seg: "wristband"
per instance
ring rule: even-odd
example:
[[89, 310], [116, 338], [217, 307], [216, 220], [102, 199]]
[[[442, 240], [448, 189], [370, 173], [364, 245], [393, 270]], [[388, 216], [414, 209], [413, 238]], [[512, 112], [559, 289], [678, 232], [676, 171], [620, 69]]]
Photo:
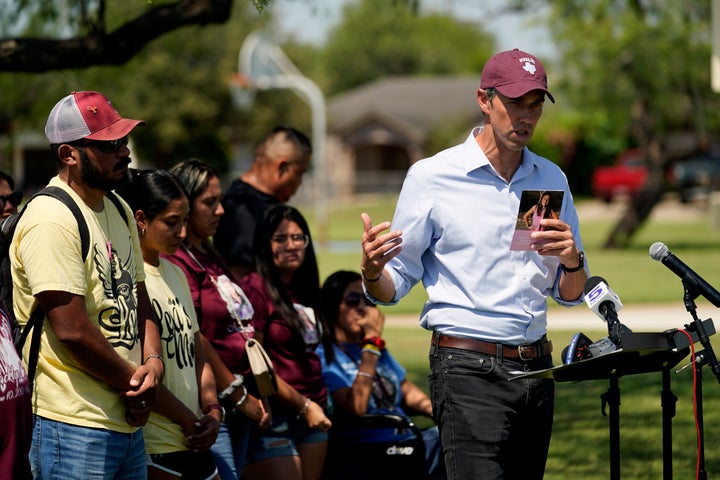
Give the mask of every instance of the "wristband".
[[232, 394], [239, 386], [243, 384], [244, 378], [241, 374], [234, 374], [234, 379], [223, 391], [219, 393], [218, 398], [222, 400], [226, 398]]
[[306, 398], [305, 402], [302, 408], [299, 412], [297, 416], [297, 419], [304, 417], [307, 413], [311, 400], [308, 398]]
[[358, 371], [357, 375], [360, 376], [372, 379], [374, 379], [374, 375], [371, 374], [367, 372], [358, 370]]
[[372, 279], [369, 278], [365, 276], [364, 272], [362, 275], [362, 276], [365, 281], [369, 283], [373, 283], [379, 281], [382, 276], [382, 270], [381, 272], [376, 278]]
[[216, 403], [211, 403], [213, 404], [208, 404], [203, 410], [203, 412], [206, 416], [211, 410], [215, 409], [218, 410], [221, 414], [221, 422], [224, 421], [225, 416], [225, 412], [224, 408], [220, 405]]
[[379, 357], [381, 354], [381, 352], [379, 348], [373, 345], [367, 345], [361, 349], [361, 353], [369, 353], [371, 354]]
[[380, 337], [376, 336], [372, 336], [364, 339], [361, 343], [362, 347], [371, 346], [375, 347], [379, 350], [383, 350], [385, 347], [385, 341]]

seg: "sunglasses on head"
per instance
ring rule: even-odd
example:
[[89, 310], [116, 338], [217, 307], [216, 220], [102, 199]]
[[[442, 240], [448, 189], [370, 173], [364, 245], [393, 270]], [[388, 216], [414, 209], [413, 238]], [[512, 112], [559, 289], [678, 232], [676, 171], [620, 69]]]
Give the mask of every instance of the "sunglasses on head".
[[91, 140], [84, 139], [68, 143], [71, 145], [81, 147], [92, 147], [104, 153], [115, 153], [128, 144], [129, 140], [128, 135], [119, 139], [107, 141]]
[[343, 299], [346, 305], [353, 308], [359, 306], [361, 300], [366, 306], [368, 303], [363, 294], [356, 292], [348, 292]]
[[19, 191], [17, 191], [7, 195], [0, 195], [0, 201], [3, 207], [6, 203], [10, 203], [16, 207], [18, 207], [21, 201], [22, 201], [23, 193]]

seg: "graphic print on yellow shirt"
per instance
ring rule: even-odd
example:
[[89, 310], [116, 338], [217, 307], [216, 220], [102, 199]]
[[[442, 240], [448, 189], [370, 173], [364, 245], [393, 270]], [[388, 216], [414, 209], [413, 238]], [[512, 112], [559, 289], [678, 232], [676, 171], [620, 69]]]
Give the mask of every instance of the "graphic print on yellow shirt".
[[[24, 326], [36, 301], [35, 295], [48, 291], [62, 291], [83, 297], [89, 321], [95, 325], [120, 357], [136, 368], [141, 362], [141, 347], [139, 339], [137, 308], [137, 282], [146, 280], [136, 225], [129, 207], [123, 203], [129, 225], [125, 221], [111, 201], [105, 198], [102, 212], [94, 212], [57, 176], [49, 182], [67, 191], [79, 206], [89, 230], [90, 252], [83, 263], [77, 222], [64, 204], [50, 197], [40, 197], [32, 201], [18, 223], [10, 250], [11, 268], [14, 282], [13, 303], [19, 323]], [[57, 338], [46, 319], [43, 328], [33, 399], [34, 413], [49, 419], [76, 425], [128, 433], [136, 431], [125, 419], [126, 407], [120, 392], [92, 376], [80, 365]], [[27, 341], [23, 354], [27, 358], [29, 346]]]
[[[146, 283], [155, 318], [159, 326], [163, 355], [166, 367], [163, 383], [179, 400], [198, 416], [202, 415], [200, 409], [195, 358], [195, 334], [199, 331], [192, 299], [184, 272], [178, 267], [165, 259], [161, 259], [158, 268], [145, 263]], [[153, 412], [143, 430], [145, 439], [146, 452], [152, 454], [170, 453], [189, 449], [187, 442], [180, 426], [163, 415]]]

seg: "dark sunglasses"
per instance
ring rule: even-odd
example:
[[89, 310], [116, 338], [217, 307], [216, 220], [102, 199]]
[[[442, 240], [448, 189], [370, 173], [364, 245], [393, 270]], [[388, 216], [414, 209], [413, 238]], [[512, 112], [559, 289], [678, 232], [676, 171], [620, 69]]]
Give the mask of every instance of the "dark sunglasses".
[[4, 209], [4, 205], [9, 202], [16, 207], [18, 207], [23, 197], [23, 192], [17, 191], [7, 195], [0, 195], [0, 201]]
[[346, 305], [352, 308], [358, 307], [361, 301], [367, 306], [368, 302], [363, 295], [357, 292], [349, 292], [343, 299]]
[[84, 139], [68, 143], [71, 145], [81, 147], [91, 147], [108, 154], [117, 153], [122, 148], [127, 145], [130, 137], [126, 136], [119, 139], [107, 141], [90, 140]]

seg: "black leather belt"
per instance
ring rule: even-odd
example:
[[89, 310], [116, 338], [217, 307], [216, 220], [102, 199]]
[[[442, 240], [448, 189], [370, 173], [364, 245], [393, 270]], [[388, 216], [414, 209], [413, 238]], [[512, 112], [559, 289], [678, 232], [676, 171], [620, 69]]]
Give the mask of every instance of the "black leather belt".
[[526, 361], [538, 358], [552, 353], [553, 349], [552, 341], [547, 340], [545, 337], [537, 343], [513, 346], [483, 341], [469, 338], [448, 336], [434, 332], [432, 336], [432, 342], [440, 347], [462, 349], [492, 355], [498, 355], [502, 358], [515, 359]]

